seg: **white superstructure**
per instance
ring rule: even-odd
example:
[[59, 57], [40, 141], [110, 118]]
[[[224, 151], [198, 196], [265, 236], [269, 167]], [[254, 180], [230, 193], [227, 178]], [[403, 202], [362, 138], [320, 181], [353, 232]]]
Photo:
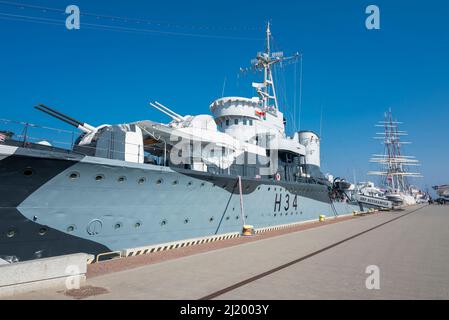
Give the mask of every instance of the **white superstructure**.
[[[266, 32], [266, 51], [258, 53], [256, 58], [252, 60], [251, 70], [263, 72], [263, 82], [251, 84], [255, 91], [255, 96], [250, 98], [233, 96], [229, 97], [223, 97], [212, 102], [210, 106], [211, 115], [184, 116], [180, 115], [158, 102], [150, 103], [151, 106], [170, 117], [174, 120], [168, 124], [162, 124], [149, 121], [141, 121], [136, 124], [143, 129], [144, 139], [149, 147], [162, 142], [165, 148], [164, 153], [169, 149], [185, 149], [174, 137], [184, 138], [194, 142], [197, 150], [193, 152], [194, 164], [192, 169], [200, 171], [208, 171], [211, 166], [215, 166], [220, 170], [228, 170], [233, 164], [244, 165], [259, 165], [259, 158], [253, 163], [247, 163], [247, 158], [256, 157], [264, 158], [265, 162], [279, 162], [281, 168], [264, 175], [280, 177], [300, 177], [321, 176], [320, 169], [320, 139], [315, 133], [308, 131], [297, 132], [291, 137], [286, 135], [284, 115], [279, 109], [272, 69], [276, 64], [296, 60], [300, 54], [285, 58], [282, 52], [272, 53], [270, 49], [271, 32], [269, 23]], [[255, 171], [254, 176], [260, 176]]]

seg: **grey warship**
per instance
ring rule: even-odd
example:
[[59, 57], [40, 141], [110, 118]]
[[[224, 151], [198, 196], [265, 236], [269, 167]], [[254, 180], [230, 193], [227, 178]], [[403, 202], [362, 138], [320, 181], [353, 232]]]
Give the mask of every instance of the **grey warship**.
[[125, 124], [93, 126], [66, 115], [51, 107], [41, 104], [35, 108], [82, 131], [70, 148], [61, 148], [45, 141], [32, 141], [29, 136], [3, 132], [0, 137], [0, 257], [9, 261], [21, 261], [80, 252], [96, 255], [104, 253], [168, 242], [238, 232], [247, 224], [257, 229], [318, 219], [319, 215], [333, 216], [351, 213], [364, 208], [344, 194], [349, 184], [341, 180], [329, 181], [320, 171], [320, 137], [312, 131], [300, 131], [291, 136], [286, 135], [284, 114], [280, 111], [272, 70], [274, 65], [296, 58], [270, 52], [271, 31], [268, 24], [266, 32], [266, 48], [253, 60], [252, 69], [263, 72], [263, 82], [251, 84], [258, 95], [250, 98], [238, 97], [223, 97], [210, 104], [211, 115], [180, 115], [159, 102], [152, 102], [151, 106], [171, 118], [169, 124], [145, 120]]

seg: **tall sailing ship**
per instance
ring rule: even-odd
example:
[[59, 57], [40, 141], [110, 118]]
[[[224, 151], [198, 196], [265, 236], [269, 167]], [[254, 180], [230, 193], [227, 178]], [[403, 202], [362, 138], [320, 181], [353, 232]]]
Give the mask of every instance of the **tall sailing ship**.
[[403, 145], [410, 144], [410, 142], [403, 141], [403, 138], [408, 135], [406, 131], [399, 130], [399, 125], [404, 124], [393, 119], [392, 111], [386, 112], [384, 121], [380, 121], [376, 126], [384, 129], [384, 132], [378, 133], [375, 139], [381, 140], [384, 147], [384, 154], [376, 154], [371, 158], [370, 162], [380, 164], [381, 171], [370, 171], [368, 175], [376, 175], [381, 177], [381, 184], [386, 190], [385, 197], [390, 201], [396, 204], [412, 205], [416, 204], [417, 196], [420, 191], [415, 187], [410, 184], [410, 178], [419, 178], [423, 176], [418, 172], [410, 171], [409, 167], [416, 167], [420, 166], [419, 161], [413, 156], [405, 155], [403, 151]]
[[273, 74], [273, 67], [294, 58], [270, 51], [271, 32], [268, 24], [266, 32], [266, 48], [252, 62], [252, 69], [263, 73], [263, 82], [251, 84], [257, 96], [249, 98], [241, 97], [223, 97], [210, 104], [211, 115], [181, 115], [159, 102], [152, 102], [151, 106], [172, 119], [168, 124], [146, 120], [116, 125], [90, 125], [42, 104], [37, 109], [80, 130], [71, 147], [60, 147], [48, 140], [34, 139], [31, 133], [37, 126], [27, 124], [22, 133], [2, 132], [0, 142], [0, 258], [12, 261], [20, 261], [79, 252], [98, 254], [184, 240], [240, 232], [245, 224], [260, 229], [318, 219], [319, 215], [331, 216], [350, 213], [364, 208], [345, 197], [344, 190], [349, 185], [341, 181], [329, 181], [320, 171], [320, 137], [312, 131], [299, 131], [290, 136], [286, 135], [284, 115], [279, 106]]

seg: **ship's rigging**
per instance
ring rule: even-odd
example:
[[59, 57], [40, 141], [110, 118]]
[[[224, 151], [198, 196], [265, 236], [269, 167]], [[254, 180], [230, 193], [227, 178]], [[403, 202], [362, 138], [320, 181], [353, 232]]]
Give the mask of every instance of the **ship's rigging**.
[[415, 167], [420, 166], [419, 161], [413, 156], [407, 156], [403, 154], [402, 146], [411, 142], [402, 141], [402, 138], [408, 135], [406, 131], [399, 130], [399, 125], [404, 124], [393, 119], [392, 113], [390, 109], [389, 112], [385, 113], [385, 119], [377, 124], [376, 127], [384, 128], [384, 132], [378, 133], [375, 139], [381, 139], [384, 146], [384, 154], [375, 154], [370, 160], [370, 162], [380, 164], [382, 170], [378, 171], [370, 171], [368, 175], [376, 175], [382, 177], [382, 184], [388, 189], [393, 192], [407, 192], [410, 188], [409, 178], [417, 178], [422, 177], [420, 173], [416, 172], [410, 172], [408, 167]]

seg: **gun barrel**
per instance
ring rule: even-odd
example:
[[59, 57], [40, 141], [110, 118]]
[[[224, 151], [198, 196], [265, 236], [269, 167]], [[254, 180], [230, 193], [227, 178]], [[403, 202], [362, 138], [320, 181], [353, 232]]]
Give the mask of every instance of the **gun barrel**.
[[156, 101], [155, 100], [155, 104], [162, 108], [176, 117], [182, 120], [182, 116], [181, 116], [173, 111], [167, 107]]
[[71, 121], [78, 124], [79, 125], [83, 125], [85, 124], [80, 121], [68, 116], [54, 109], [42, 104], [39, 104], [40, 107], [48, 110], [53, 113]]
[[149, 104], [154, 108], [165, 114], [174, 120], [180, 121], [183, 120], [179, 118], [165, 110], [158, 106], [150, 102]]
[[35, 106], [36, 109], [45, 113], [64, 122], [77, 128], [83, 131], [84, 132], [89, 133], [93, 131], [91, 126], [87, 127], [86, 124], [80, 122], [73, 118], [67, 116], [55, 110], [45, 106], [45, 105], [40, 104], [39, 106]]
[[95, 131], [95, 127], [92, 126], [88, 124], [75, 119], [60, 112], [54, 109], [49, 107], [42, 104], [39, 104], [39, 106], [35, 108], [46, 113], [50, 115], [74, 126], [85, 132], [90, 132]]
[[39, 106], [35, 106], [35, 110], [36, 109], [45, 113], [62, 121], [66, 123], [75, 127], [76, 127], [80, 126], [76, 123], [74, 123], [74, 122], [64, 118], [56, 114], [54, 114], [50, 112], [49, 111], [44, 109]]

